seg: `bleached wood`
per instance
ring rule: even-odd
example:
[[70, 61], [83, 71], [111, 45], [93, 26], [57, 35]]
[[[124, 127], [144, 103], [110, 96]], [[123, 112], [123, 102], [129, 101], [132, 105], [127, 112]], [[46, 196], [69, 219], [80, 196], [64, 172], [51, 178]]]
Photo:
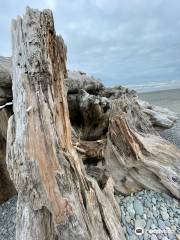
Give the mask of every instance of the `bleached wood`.
[[65, 57], [62, 51], [64, 42], [55, 35], [52, 13], [48, 10], [40, 11], [28, 8], [23, 18], [19, 17], [13, 21], [12, 26], [13, 58], [12, 56], [13, 74], [13, 104], [14, 114], [9, 121], [7, 145], [7, 160], [9, 172], [16, 186], [18, 193], [18, 204], [17, 219], [16, 240], [68, 240], [91, 240], [117, 240], [124, 239], [123, 233], [120, 223], [120, 218], [119, 213], [115, 207], [116, 203], [112, 196], [113, 194], [113, 181], [108, 182], [103, 192], [99, 187], [96, 181], [86, 175], [81, 159], [72, 144], [71, 128], [67, 103], [67, 96], [64, 85], [65, 67]]

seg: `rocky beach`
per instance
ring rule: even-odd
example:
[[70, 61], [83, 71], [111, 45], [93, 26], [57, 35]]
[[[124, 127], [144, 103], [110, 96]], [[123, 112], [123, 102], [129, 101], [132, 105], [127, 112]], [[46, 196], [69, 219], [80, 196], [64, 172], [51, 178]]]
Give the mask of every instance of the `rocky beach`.
[[[180, 202], [172, 196], [151, 191], [145, 190], [126, 197], [122, 196], [117, 196], [121, 212], [121, 216], [120, 220], [127, 240], [180, 240]], [[177, 114], [178, 119], [172, 128], [161, 131], [160, 134], [169, 141], [180, 147], [180, 110], [179, 106], [180, 100], [180, 90], [174, 90], [146, 93], [139, 94], [139, 98], [161, 107], [166, 107]], [[15, 226], [17, 197], [14, 197], [0, 206], [0, 232], [1, 240], [15, 240]], [[135, 232], [139, 226], [142, 230], [142, 234], [138, 235]], [[73, 83], [72, 78], [73, 73], [71, 73], [68, 85]], [[92, 81], [88, 88], [92, 88]], [[78, 76], [74, 73], [74, 79]], [[74, 91], [73, 85], [71, 89]], [[81, 75], [77, 78], [80, 79]], [[96, 84], [99, 85], [98, 81]]]
[[[169, 240], [167, 239], [174, 240], [179, 239], [180, 235], [180, 218], [179, 220], [180, 212], [180, 203], [173, 197], [166, 194], [161, 194], [156, 192], [150, 191], [145, 190], [134, 195], [126, 197], [121, 197], [120, 203], [121, 213], [121, 222], [124, 227], [124, 230], [126, 234], [126, 239], [131, 240], [141, 239], [148, 240]], [[139, 235], [137, 233], [139, 229]]]
[[171, 240], [180, 239], [180, 163], [179, 134], [179, 90], [173, 90], [164, 92], [148, 93], [138, 95], [136, 91], [122, 86], [108, 87], [94, 77], [82, 71], [71, 71], [67, 69], [67, 48], [62, 37], [56, 34], [54, 20], [52, 11], [46, 10], [41, 11], [28, 7], [22, 17], [18, 16], [12, 23], [12, 58], [0, 57], [0, 204], [0, 240], [126, 240]]

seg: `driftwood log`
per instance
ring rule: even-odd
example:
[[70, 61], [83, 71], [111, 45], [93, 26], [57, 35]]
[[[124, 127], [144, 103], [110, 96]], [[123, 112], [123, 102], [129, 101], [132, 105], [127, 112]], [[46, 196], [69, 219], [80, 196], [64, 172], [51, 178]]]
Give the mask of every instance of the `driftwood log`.
[[[12, 109], [11, 105], [4, 108], [0, 109], [0, 203], [1, 203], [7, 200], [11, 197], [16, 194], [16, 191], [14, 186], [9, 176], [9, 174], [7, 170], [6, 161], [6, 140], [7, 132], [8, 120], [9, 118], [12, 114]], [[0, 106], [1, 106], [12, 100], [11, 79], [11, 63], [10, 58], [8, 58], [0, 57]]]
[[69, 117], [66, 93], [64, 85], [64, 60], [61, 56], [62, 42], [55, 34], [53, 19], [51, 11], [47, 10], [41, 12], [34, 10], [28, 8], [23, 18], [18, 17], [12, 24], [13, 48], [13, 55], [12, 59], [13, 71], [13, 104], [14, 115], [9, 119], [7, 149], [7, 161], [9, 171], [18, 192], [18, 202], [17, 219], [16, 240], [22, 240], [81, 239], [87, 240], [90, 239], [111, 239], [115, 240], [124, 239], [123, 232], [119, 220], [119, 210], [115, 201], [113, 193], [113, 182], [112, 177], [108, 179], [102, 191], [94, 179], [86, 175], [81, 159], [72, 144], [71, 135], [71, 126]]
[[105, 176], [112, 176], [115, 182], [115, 187], [116, 193], [127, 194], [138, 191], [144, 188], [162, 192], [168, 192], [174, 195], [175, 197], [180, 198], [180, 151], [177, 147], [163, 139], [159, 135], [153, 128], [152, 123], [142, 109], [134, 92], [128, 92], [121, 89], [118, 94], [112, 94], [110, 98], [91, 95], [84, 91], [79, 94], [79, 98], [84, 100], [79, 100], [79, 118], [81, 118], [81, 124], [75, 128], [81, 137], [78, 143], [79, 151], [82, 155], [89, 173], [101, 183]]
[[[45, 240], [82, 239], [103, 240], [110, 239], [115, 240], [124, 239], [123, 231], [120, 224], [120, 214], [118, 205], [114, 198], [121, 194], [127, 195], [145, 188], [161, 192], [166, 192], [180, 199], [180, 150], [170, 143], [161, 138], [154, 127], [171, 127], [176, 119], [173, 114], [166, 111], [141, 102], [135, 92], [122, 87], [112, 88], [106, 88], [98, 81], [81, 72], [69, 72], [66, 68], [66, 47], [62, 38], [56, 35], [51, 11], [47, 10], [42, 12], [28, 8], [23, 18], [19, 17], [12, 22], [12, 35], [13, 45], [12, 68], [13, 114], [9, 120], [6, 152], [8, 169], [11, 177], [18, 192], [17, 227], [16, 240]], [[0, 77], [7, 78], [7, 86], [2, 80], [2, 89], [7, 88], [9, 93], [7, 101], [12, 101], [11, 89], [11, 78], [10, 59], [6, 59], [4, 67], [0, 69]], [[6, 126], [3, 131], [0, 127], [0, 132], [6, 145]], [[1, 111], [8, 111], [6, 107]], [[0, 120], [4, 117], [0, 115]]]

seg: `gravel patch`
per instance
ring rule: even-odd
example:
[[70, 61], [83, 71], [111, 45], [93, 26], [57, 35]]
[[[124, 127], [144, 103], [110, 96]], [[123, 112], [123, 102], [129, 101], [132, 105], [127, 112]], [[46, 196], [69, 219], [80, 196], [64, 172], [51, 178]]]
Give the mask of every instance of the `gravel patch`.
[[[180, 202], [174, 198], [166, 194], [162, 194], [151, 191], [145, 190], [130, 196], [126, 197], [120, 197], [121, 221], [125, 235], [126, 239], [129, 240], [171, 240], [180, 239]], [[15, 196], [5, 203], [0, 206], [0, 240], [15, 240], [15, 233], [16, 211], [16, 207], [17, 197]], [[135, 229], [137, 232], [136, 234]]]
[[127, 240], [134, 240], [138, 239], [143, 240], [157, 240], [155, 239], [169, 240], [167, 239], [173, 240], [178, 239], [180, 232], [180, 202], [174, 198], [166, 194], [162, 194], [151, 191], [144, 190], [144, 191], [135, 194], [131, 196], [125, 197], [120, 197], [121, 221], [125, 234]]
[[6, 202], [0, 205], [0, 240], [15, 240], [15, 232], [16, 214], [16, 210], [17, 196], [15, 196]]

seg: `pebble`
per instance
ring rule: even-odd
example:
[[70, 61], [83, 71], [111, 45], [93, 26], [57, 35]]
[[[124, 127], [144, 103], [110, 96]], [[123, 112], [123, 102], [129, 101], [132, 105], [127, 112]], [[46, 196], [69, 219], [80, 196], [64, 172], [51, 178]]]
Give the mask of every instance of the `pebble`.
[[168, 220], [169, 218], [169, 213], [168, 215], [167, 210], [163, 210], [162, 212], [161, 210], [161, 215], [164, 221]]
[[158, 237], [157, 239], [156, 235], [153, 234], [151, 237], [151, 240], [158, 240]]
[[153, 218], [154, 216], [152, 212], [151, 211], [147, 213], [148, 218]]
[[135, 211], [132, 203], [127, 206], [127, 210], [129, 214], [131, 217], [132, 219], [135, 215]]
[[153, 197], [152, 199], [152, 203], [155, 204], [156, 204], [156, 198]]
[[128, 215], [126, 215], [125, 219], [127, 223], [131, 223], [131, 217]]
[[140, 202], [142, 201], [136, 200], [134, 202], [134, 209], [136, 213], [136, 214], [141, 215], [143, 215], [144, 212], [142, 203]]
[[175, 233], [176, 231], [176, 226], [174, 225], [172, 225], [171, 228]]
[[151, 227], [151, 229], [156, 229], [157, 228], [155, 224], [152, 224]]
[[146, 229], [150, 229], [150, 228], [152, 224], [152, 219], [148, 219], [146, 225]]
[[137, 240], [139, 238], [137, 236], [133, 234], [134, 235], [128, 236], [128, 240]]
[[146, 199], [144, 203], [145, 207], [151, 208], [151, 202], [150, 201]]
[[174, 213], [172, 211], [169, 213], [170, 217], [173, 217], [174, 215]]
[[166, 227], [165, 223], [160, 219], [158, 221], [158, 225], [161, 230], [164, 230]]
[[[174, 221], [176, 224], [177, 225], [179, 225], [180, 221], [179, 223], [179, 218], [175, 218]], [[180, 218], [180, 215], [179, 216]]]
[[133, 234], [131, 229], [127, 224], [126, 228], [126, 232], [129, 233], [127, 234], [131, 236]]
[[165, 236], [161, 239], [164, 240], [169, 240], [168, 237]]
[[167, 227], [168, 227], [172, 226], [171, 225], [169, 221], [167, 220], [165, 221], [164, 222]]
[[146, 221], [143, 219], [138, 220], [140, 219], [136, 220], [135, 221], [135, 230], [136, 228], [140, 228], [144, 229], [146, 225]]
[[168, 238], [171, 240], [175, 240], [176, 238], [175, 234], [171, 233], [168, 233]]
[[148, 233], [146, 231], [144, 234], [144, 240], [148, 240], [150, 237]]

